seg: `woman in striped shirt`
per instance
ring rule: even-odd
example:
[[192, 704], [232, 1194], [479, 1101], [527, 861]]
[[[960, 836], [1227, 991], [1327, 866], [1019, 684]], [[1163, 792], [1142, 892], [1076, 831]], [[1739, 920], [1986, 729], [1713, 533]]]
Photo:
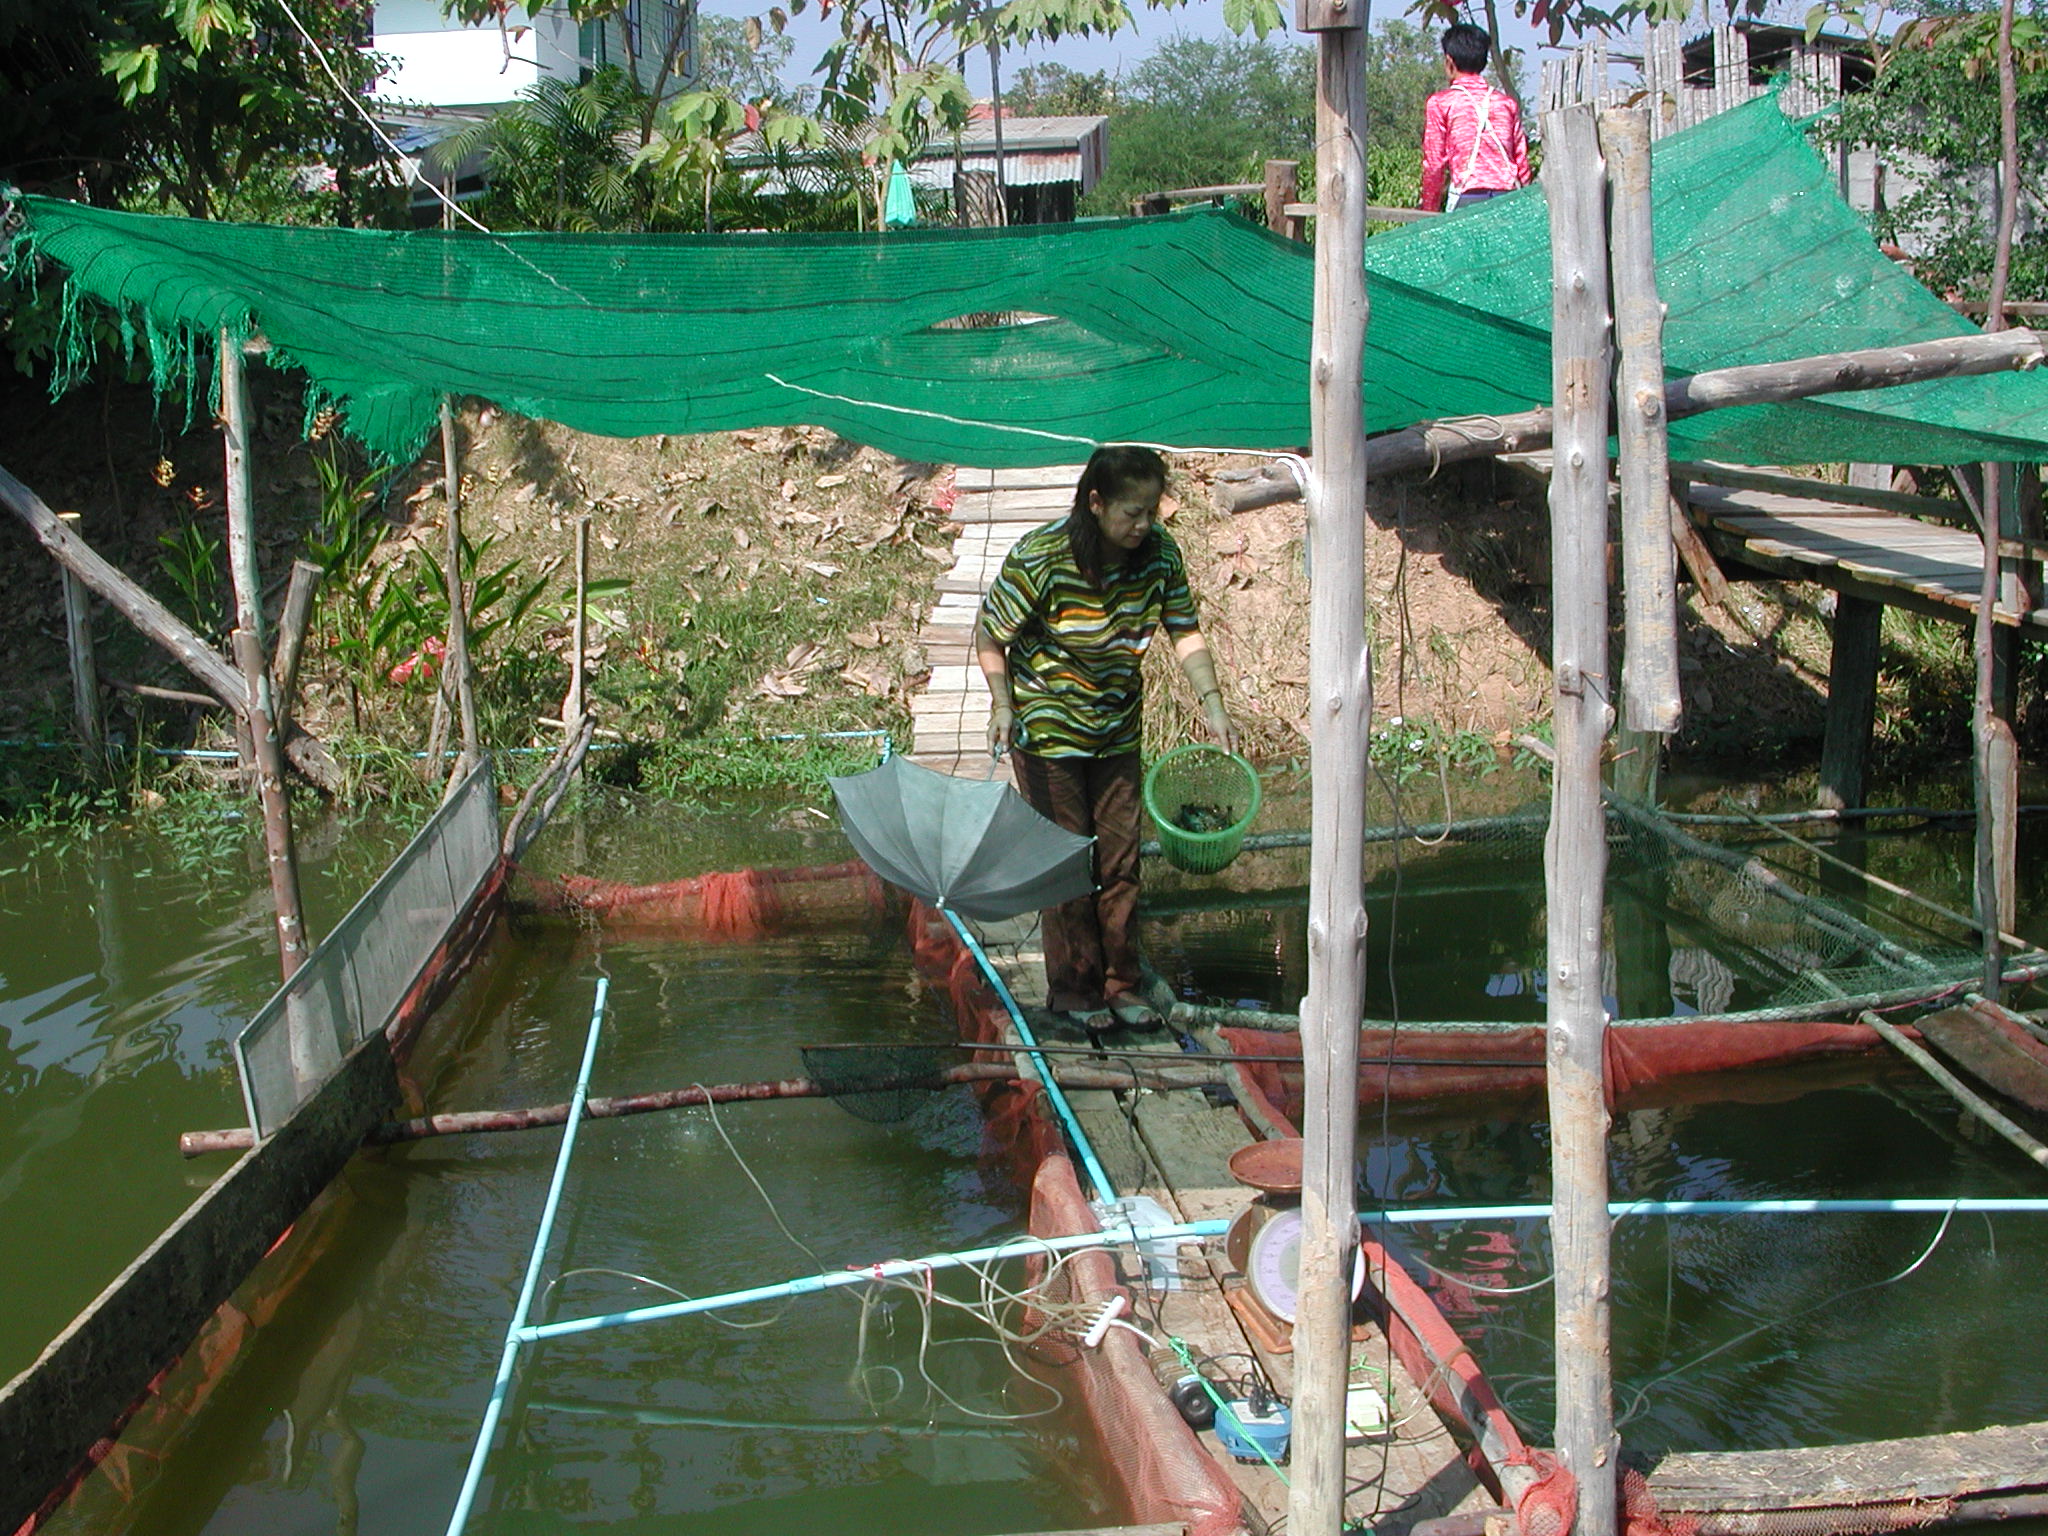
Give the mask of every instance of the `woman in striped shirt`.
[[1043, 932], [1051, 1009], [1087, 1031], [1114, 1026], [1157, 1027], [1162, 1020], [1142, 999], [1135, 929], [1139, 876], [1142, 661], [1155, 630], [1164, 626], [1217, 742], [1232, 750], [1236, 740], [1175, 541], [1157, 522], [1168, 471], [1162, 458], [1150, 449], [1114, 445], [1096, 450], [1081, 475], [1068, 516], [1029, 533], [1015, 545], [982, 604], [975, 632], [975, 651], [992, 693], [989, 748], [996, 756], [1013, 748], [1018, 787], [1035, 809], [1065, 828], [1095, 838], [1096, 892], [1047, 911]]

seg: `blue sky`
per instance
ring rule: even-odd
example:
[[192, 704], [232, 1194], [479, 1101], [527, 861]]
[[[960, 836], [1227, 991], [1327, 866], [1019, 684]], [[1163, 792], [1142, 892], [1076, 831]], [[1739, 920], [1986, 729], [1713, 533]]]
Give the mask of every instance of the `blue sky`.
[[[1167, 38], [1179, 32], [1202, 37], [1226, 37], [1222, 0], [1197, 0], [1169, 11], [1147, 9], [1132, 0], [1137, 25], [1113, 37], [1066, 38], [1057, 43], [1004, 52], [1003, 65], [1006, 80], [1015, 69], [1034, 62], [1055, 62], [1080, 71], [1128, 71]], [[792, 20], [788, 31], [795, 45], [788, 73], [800, 82], [837, 31], [837, 21], [821, 21], [811, 8]], [[1544, 34], [1513, 17], [1510, 0], [1499, 0], [1505, 44], [1525, 50], [1525, 73], [1532, 82], [1546, 43]], [[767, 6], [743, 0], [700, 0], [703, 12], [736, 16], [762, 13]], [[986, 96], [989, 87], [986, 56], [969, 59], [967, 81], [977, 95]], [[1403, 17], [1403, 0], [1376, 0], [1372, 12], [1374, 21]], [[1281, 0], [1284, 13], [1292, 20], [1293, 0]], [[1293, 40], [1294, 33], [1276, 34]]]

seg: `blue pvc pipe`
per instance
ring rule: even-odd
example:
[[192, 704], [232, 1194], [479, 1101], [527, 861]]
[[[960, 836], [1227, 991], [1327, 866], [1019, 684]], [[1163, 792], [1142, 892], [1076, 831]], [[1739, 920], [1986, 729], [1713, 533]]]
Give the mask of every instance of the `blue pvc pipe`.
[[458, 1536], [466, 1525], [509, 1390], [520, 1348], [525, 1341], [526, 1321], [538, 1284], [582, 1118], [608, 994], [609, 977], [599, 978], [584, 1050], [555, 1167], [486, 1410], [447, 1531], [448, 1536]]
[[613, 1313], [526, 1326], [516, 1331], [517, 1341], [523, 1343], [719, 1310], [902, 1276], [921, 1276], [937, 1270], [1085, 1248], [1218, 1236], [1230, 1225], [1223, 1220], [1206, 1220], [1112, 1232], [1094, 1232], [1047, 1238], [1016, 1239], [980, 1249], [886, 1262], [810, 1275], [742, 1290]]
[[[1610, 1217], [1706, 1215], [1843, 1214], [2048, 1213], [2048, 1198], [2008, 1197], [1702, 1200], [1611, 1202], [1608, 1207]], [[1554, 1208], [1549, 1203], [1484, 1207], [1449, 1207], [1388, 1210], [1361, 1216], [1361, 1223], [1411, 1224], [1485, 1220], [1549, 1220]]]
[[[739, 1307], [894, 1277], [920, 1275], [943, 1269], [1080, 1248], [1134, 1245], [1221, 1235], [1230, 1224], [1219, 1219], [1040, 1239], [1020, 1239], [980, 1249], [849, 1268], [736, 1291], [613, 1313], [527, 1326], [517, 1331], [520, 1343]], [[2048, 1198], [2009, 1197], [1955, 1198], [1706, 1200], [1613, 1202], [1608, 1207], [1611, 1216], [1664, 1215], [2048, 1213]], [[1430, 1207], [1361, 1213], [1361, 1225], [1549, 1219], [1553, 1208], [1548, 1203], [1480, 1207]]]
[[942, 907], [946, 917], [997, 994], [1040, 1074], [1043, 1087], [1066, 1128], [1100, 1201], [1106, 1204], [1116, 1201], [1116, 1192], [1070, 1104], [1056, 1082], [1052, 1067], [1037, 1049], [1037, 1043], [1012, 995], [977, 940], [955, 913]]

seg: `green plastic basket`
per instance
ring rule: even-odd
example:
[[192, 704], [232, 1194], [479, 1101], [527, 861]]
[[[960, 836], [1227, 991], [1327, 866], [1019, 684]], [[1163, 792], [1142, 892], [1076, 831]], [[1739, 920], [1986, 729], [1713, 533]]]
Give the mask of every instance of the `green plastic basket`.
[[1143, 780], [1144, 803], [1158, 830], [1163, 854], [1174, 866], [1193, 874], [1215, 874], [1230, 864], [1239, 852], [1245, 834], [1260, 809], [1262, 794], [1258, 773], [1246, 759], [1215, 746], [1198, 743], [1174, 748], [1155, 762]]

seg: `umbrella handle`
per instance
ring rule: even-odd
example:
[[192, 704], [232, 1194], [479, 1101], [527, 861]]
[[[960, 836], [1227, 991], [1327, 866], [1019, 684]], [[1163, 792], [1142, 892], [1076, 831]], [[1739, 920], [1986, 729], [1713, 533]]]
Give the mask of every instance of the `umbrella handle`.
[[996, 770], [1004, 754], [1003, 749], [999, 747], [991, 750], [989, 765], [985, 778], [985, 782], [993, 779]]

